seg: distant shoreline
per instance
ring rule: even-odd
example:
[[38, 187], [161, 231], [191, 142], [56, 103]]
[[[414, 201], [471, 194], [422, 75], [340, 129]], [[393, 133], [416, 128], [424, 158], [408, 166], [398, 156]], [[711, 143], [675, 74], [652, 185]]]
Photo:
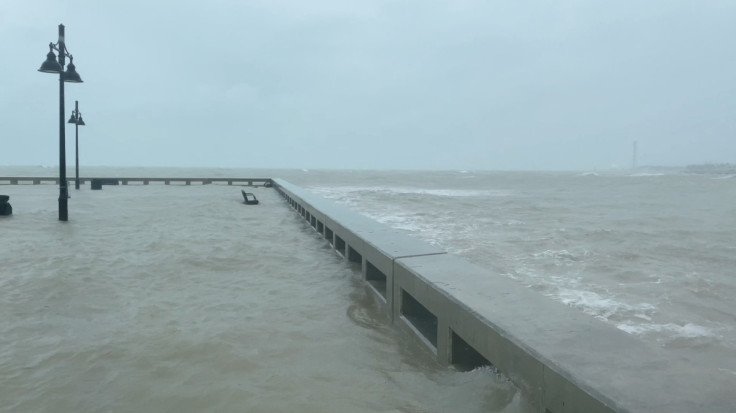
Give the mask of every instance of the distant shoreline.
[[689, 165], [685, 168], [685, 172], [689, 173], [702, 174], [736, 174], [736, 164], [724, 163], [717, 164], [707, 164]]

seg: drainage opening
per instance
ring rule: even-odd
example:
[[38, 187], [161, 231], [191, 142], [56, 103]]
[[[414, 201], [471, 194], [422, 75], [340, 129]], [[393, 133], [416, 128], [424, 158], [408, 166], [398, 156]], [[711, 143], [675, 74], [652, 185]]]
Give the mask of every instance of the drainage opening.
[[344, 256], [345, 256], [345, 246], [346, 246], [345, 242], [342, 238], [337, 235], [335, 235], [335, 248], [337, 252]]
[[310, 215], [311, 219], [310, 219], [312, 227], [316, 229], [317, 227], [317, 220], [315, 216], [314, 215]]
[[334, 236], [333, 232], [329, 227], [325, 226], [325, 230], [324, 233], [325, 237], [329, 242], [331, 244], [335, 243], [334, 242]]
[[438, 322], [437, 317], [433, 314], [417, 300], [402, 289], [402, 296], [401, 313], [410, 324], [430, 343], [436, 348], [437, 344], [438, 328]]
[[318, 220], [317, 223], [317, 230], [319, 233], [323, 233], [324, 229], [324, 226], [322, 222]]
[[379, 292], [385, 300], [387, 291], [387, 276], [373, 265], [373, 264], [366, 260], [366, 280], [369, 284], [373, 286], [375, 290]]
[[492, 364], [483, 356], [458, 335], [453, 330], [451, 340], [451, 364], [460, 371], [469, 371], [479, 367], [488, 366], [492, 366]]
[[348, 257], [349, 261], [353, 263], [357, 263], [362, 265], [362, 255], [360, 254], [354, 249], [350, 246], [348, 246]]

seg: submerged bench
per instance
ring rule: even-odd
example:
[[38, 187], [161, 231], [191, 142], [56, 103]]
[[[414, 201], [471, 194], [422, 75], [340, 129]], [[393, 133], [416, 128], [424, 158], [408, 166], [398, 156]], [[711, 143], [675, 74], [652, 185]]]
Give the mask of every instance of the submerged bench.
[[258, 201], [253, 193], [249, 193], [244, 191], [245, 190], [241, 190], [244, 199], [244, 203], [248, 205], [254, 205], [259, 204], [259, 201]]

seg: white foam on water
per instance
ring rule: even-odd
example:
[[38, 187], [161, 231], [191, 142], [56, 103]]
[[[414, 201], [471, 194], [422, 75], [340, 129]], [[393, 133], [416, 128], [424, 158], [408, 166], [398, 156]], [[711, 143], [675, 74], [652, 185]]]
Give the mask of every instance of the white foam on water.
[[736, 376], [736, 371], [723, 368], [719, 368], [720, 371], [728, 373]]
[[[435, 238], [441, 233], [436, 230], [433, 231], [429, 228], [420, 220], [415, 217], [402, 214], [397, 211], [393, 211], [392, 215], [384, 214], [366, 214], [371, 218], [381, 223], [396, 229], [403, 230], [412, 233], [424, 232], [427, 237]], [[425, 232], [429, 229], [429, 233]]]
[[550, 258], [554, 259], [556, 264], [560, 265], [566, 262], [578, 262], [582, 260], [586, 257], [591, 254], [589, 251], [585, 250], [578, 254], [573, 253], [567, 250], [546, 250], [540, 253], [534, 253], [532, 257], [539, 258]]
[[631, 304], [617, 300], [610, 296], [604, 296], [596, 292], [587, 290], [559, 287], [553, 292], [548, 294], [563, 303], [570, 306], [578, 308], [591, 315], [607, 321], [613, 316], [623, 313], [635, 313], [639, 318], [649, 317], [646, 313], [656, 310], [656, 307], [649, 303]]
[[643, 172], [641, 173], [636, 173], [628, 175], [630, 177], [657, 177], [664, 176], [667, 174], [661, 173], [647, 173]]
[[511, 195], [507, 191], [493, 190], [452, 189], [433, 189], [409, 187], [362, 186], [345, 186], [325, 187], [313, 186], [306, 189], [327, 198], [334, 199], [358, 193], [374, 193], [390, 195], [393, 194], [405, 194], [428, 195], [442, 197], [503, 197]]
[[619, 329], [628, 333], [636, 335], [643, 335], [653, 333], [665, 333], [672, 338], [676, 337], [687, 338], [712, 337], [717, 337], [717, 333], [713, 330], [707, 327], [690, 323], [682, 325], [673, 323], [661, 324], [654, 323], [646, 324], [632, 324], [628, 323], [621, 323], [616, 325]]

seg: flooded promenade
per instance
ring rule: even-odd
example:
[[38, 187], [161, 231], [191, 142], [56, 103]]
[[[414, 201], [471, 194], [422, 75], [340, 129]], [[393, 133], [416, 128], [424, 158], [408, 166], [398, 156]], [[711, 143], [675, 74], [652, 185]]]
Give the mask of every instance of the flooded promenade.
[[188, 186], [155, 184], [71, 191], [69, 224], [58, 223], [55, 210], [58, 187], [51, 185], [3, 186], [10, 193], [15, 215], [3, 218], [0, 279], [3, 297], [0, 301], [0, 412], [202, 412], [345, 412], [532, 412], [514, 386], [488, 369], [460, 372], [438, 365], [433, 355], [388, 324], [354, 270], [271, 189], [250, 188], [262, 202], [257, 206], [245, 206], [238, 187], [223, 185]]

